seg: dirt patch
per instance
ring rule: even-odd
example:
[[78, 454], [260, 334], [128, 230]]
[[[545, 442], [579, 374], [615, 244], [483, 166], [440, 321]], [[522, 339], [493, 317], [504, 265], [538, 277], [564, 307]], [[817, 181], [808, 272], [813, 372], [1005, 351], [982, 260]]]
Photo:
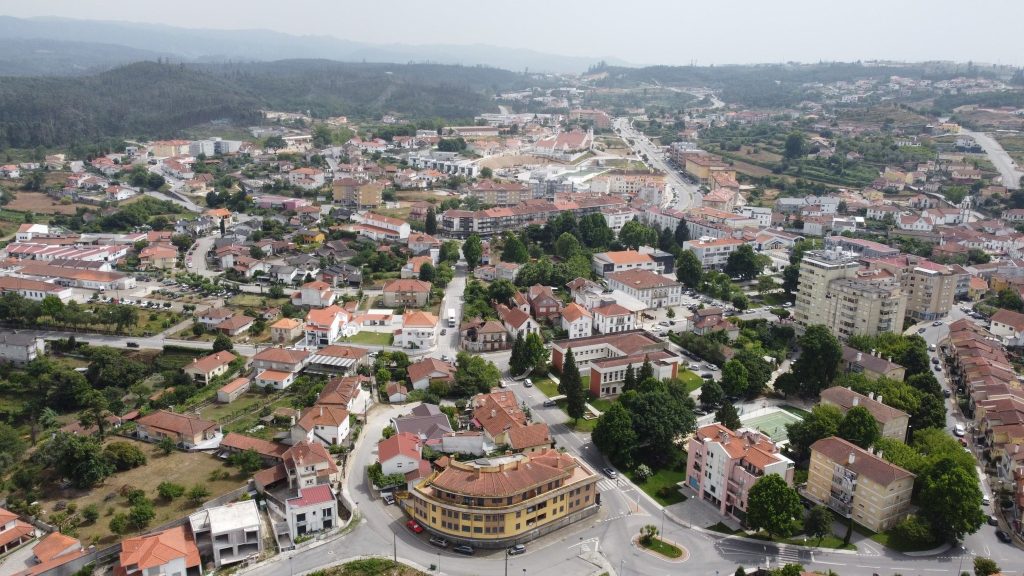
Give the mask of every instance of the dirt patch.
[[505, 156], [494, 156], [480, 160], [478, 164], [481, 168], [485, 167], [489, 167], [493, 169], [509, 168], [514, 166], [537, 165], [552, 163], [553, 164], [558, 164], [558, 162], [530, 155], [509, 155]]
[[[114, 436], [106, 442], [125, 441], [138, 445], [147, 456], [147, 464], [138, 468], [110, 476], [104, 483], [89, 490], [62, 489], [50, 488], [44, 491], [48, 496], [39, 502], [46, 513], [52, 513], [57, 501], [75, 502], [79, 511], [89, 504], [96, 504], [100, 511], [100, 517], [95, 523], [81, 525], [78, 530], [83, 543], [109, 544], [119, 539], [109, 531], [109, 522], [114, 513], [129, 511], [130, 507], [125, 498], [117, 494], [124, 485], [144, 490], [148, 498], [153, 499], [156, 516], [149, 525], [156, 526], [184, 516], [197, 508], [190, 506], [184, 497], [168, 502], [159, 499], [155, 489], [163, 481], [176, 483], [189, 488], [198, 483], [204, 485], [210, 493], [208, 500], [243, 485], [246, 481], [237, 472], [215, 457], [204, 453], [173, 452], [165, 457], [153, 444]], [[227, 473], [228, 478], [222, 478], [220, 473]], [[212, 479], [213, 472], [217, 472], [217, 479]]]
[[744, 162], [738, 161], [734, 161], [733, 168], [739, 173], [745, 174], [751, 177], [762, 177], [771, 174], [771, 170], [758, 166]]
[[64, 204], [50, 197], [44, 193], [36, 192], [18, 191], [15, 198], [5, 206], [6, 209], [24, 212], [32, 212], [42, 214], [75, 214], [77, 206], [86, 206], [82, 204]]

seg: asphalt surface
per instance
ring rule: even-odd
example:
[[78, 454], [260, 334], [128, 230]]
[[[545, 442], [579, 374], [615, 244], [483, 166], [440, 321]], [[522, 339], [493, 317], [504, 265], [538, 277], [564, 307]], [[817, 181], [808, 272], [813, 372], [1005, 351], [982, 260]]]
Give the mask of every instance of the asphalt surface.
[[1008, 189], [1015, 190], [1020, 188], [1020, 180], [1024, 173], [1019, 170], [1010, 156], [994, 138], [986, 133], [961, 130], [961, 134], [973, 137], [986, 153], [989, 159], [1002, 176], [1002, 184]]
[[674, 207], [679, 210], [701, 206], [702, 197], [696, 185], [686, 181], [664, 158], [663, 152], [655, 146], [644, 134], [633, 128], [628, 118], [616, 118], [613, 124], [619, 135], [633, 141], [632, 149], [639, 156], [643, 153], [647, 158], [646, 163], [651, 167], [666, 173], [666, 182], [671, 192], [678, 193]]

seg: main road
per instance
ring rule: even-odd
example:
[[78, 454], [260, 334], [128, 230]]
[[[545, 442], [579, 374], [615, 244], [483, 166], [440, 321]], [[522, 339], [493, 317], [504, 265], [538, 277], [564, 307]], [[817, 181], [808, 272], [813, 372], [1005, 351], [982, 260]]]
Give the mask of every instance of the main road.
[[971, 136], [982, 147], [989, 159], [1002, 176], [1002, 185], [1011, 190], [1019, 190], [1021, 178], [1024, 174], [1017, 168], [1016, 164], [995, 138], [986, 133], [961, 130], [960, 134]]
[[683, 210], [701, 205], [702, 197], [697, 186], [684, 180], [674, 167], [670, 166], [665, 160], [662, 153], [644, 134], [633, 128], [630, 119], [625, 117], [615, 118], [614, 127], [618, 134], [628, 142], [632, 142], [631, 146], [634, 152], [642, 157], [646, 156], [645, 163], [655, 169], [663, 172], [666, 176], [666, 183], [670, 192], [676, 192], [674, 209]]

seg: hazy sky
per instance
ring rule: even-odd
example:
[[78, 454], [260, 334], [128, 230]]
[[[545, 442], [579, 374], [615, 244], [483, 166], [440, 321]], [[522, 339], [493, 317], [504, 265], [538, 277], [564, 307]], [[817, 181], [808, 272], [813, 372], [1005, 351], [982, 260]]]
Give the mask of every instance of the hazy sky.
[[637, 64], [710, 64], [759, 62], [878, 59], [918, 60], [939, 59], [1024, 65], [1024, 53], [1019, 40], [1024, 14], [1024, 1], [1018, 0], [738, 0], [437, 0], [430, 2], [411, 0], [175, 0], [166, 3], [141, 0], [0, 0], [0, 14], [24, 17], [42, 15], [158, 23], [195, 28], [264, 28], [295, 34], [329, 35], [362, 42], [416, 44], [487, 44], [593, 58], [613, 56]]

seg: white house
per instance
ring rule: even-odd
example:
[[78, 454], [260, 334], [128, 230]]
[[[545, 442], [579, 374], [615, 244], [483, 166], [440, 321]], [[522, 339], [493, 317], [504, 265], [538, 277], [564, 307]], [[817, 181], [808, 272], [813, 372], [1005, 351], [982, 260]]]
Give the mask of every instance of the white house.
[[277, 390], [282, 390], [287, 388], [297, 378], [297, 373], [269, 369], [258, 372], [252, 384], [258, 387], [263, 388], [270, 387]]
[[213, 552], [214, 563], [217, 568], [258, 556], [263, 550], [263, 541], [260, 534], [260, 517], [255, 500], [249, 499], [198, 511], [189, 516], [189, 521], [192, 532], [197, 541], [209, 542]]
[[289, 530], [293, 539], [303, 535], [332, 529], [338, 527], [337, 508], [337, 501], [332, 488], [328, 483], [298, 488], [299, 495], [286, 500], [286, 513]]
[[641, 301], [649, 308], [662, 308], [680, 305], [682, 301], [682, 284], [657, 273], [645, 270], [633, 270], [608, 274], [606, 277], [609, 288], [620, 291]]
[[362, 235], [377, 241], [385, 240], [396, 241], [407, 240], [411, 231], [410, 225], [406, 222], [399, 219], [381, 215], [370, 212], [353, 215], [352, 220], [358, 223], [357, 232]]
[[419, 438], [409, 432], [402, 432], [380, 441], [378, 445], [378, 460], [381, 465], [382, 474], [405, 474], [410, 471], [418, 469], [421, 458], [422, 445]]
[[307, 345], [319, 347], [327, 346], [337, 340], [348, 326], [350, 318], [348, 311], [336, 305], [331, 305], [324, 308], [312, 309], [307, 312], [305, 330], [305, 341]]
[[403, 325], [400, 331], [395, 333], [394, 346], [405, 348], [418, 349], [432, 348], [436, 343], [438, 319], [434, 314], [420, 310], [410, 310], [403, 315]]
[[636, 325], [636, 315], [632, 312], [619, 304], [614, 303], [595, 308], [591, 311], [593, 319], [593, 329], [602, 334], [606, 334], [627, 331], [635, 329]]
[[32, 335], [12, 331], [10, 332], [0, 332], [0, 360], [18, 365], [27, 364], [44, 353], [45, 344], [43, 339]]
[[743, 240], [732, 238], [721, 238], [715, 239], [703, 237], [697, 240], [689, 240], [684, 242], [682, 248], [693, 252], [697, 257], [703, 268], [720, 270], [724, 268], [731, 254], [744, 244]]
[[327, 405], [315, 405], [304, 410], [300, 418], [291, 428], [291, 441], [295, 443], [305, 440], [311, 442], [316, 441], [326, 445], [336, 445], [346, 441], [350, 431], [350, 422], [349, 413], [346, 409], [339, 406]]
[[572, 302], [562, 310], [561, 317], [561, 327], [568, 332], [569, 339], [591, 336], [593, 329], [593, 314], [575, 302]]
[[319, 308], [330, 306], [335, 300], [337, 296], [328, 283], [321, 281], [313, 281], [302, 285], [297, 292], [293, 293], [292, 298], [293, 305], [300, 306], [307, 306]]

